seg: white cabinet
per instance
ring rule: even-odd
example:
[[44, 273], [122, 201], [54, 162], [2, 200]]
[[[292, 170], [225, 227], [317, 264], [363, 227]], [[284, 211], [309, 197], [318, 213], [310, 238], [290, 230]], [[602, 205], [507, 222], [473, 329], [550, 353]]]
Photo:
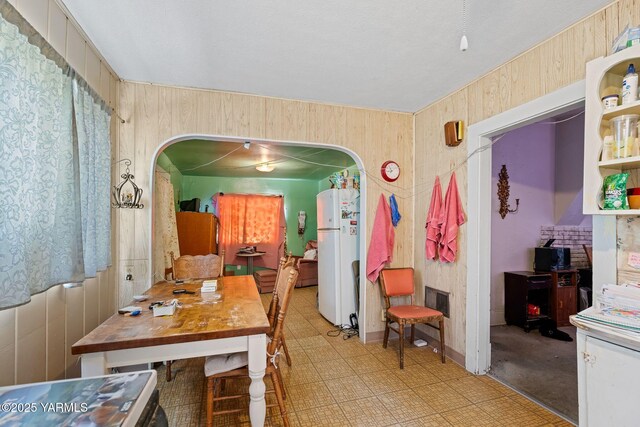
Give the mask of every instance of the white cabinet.
[[579, 403], [579, 426], [583, 427], [618, 426], [640, 426], [640, 402], [638, 398], [637, 389], [640, 382], [640, 334], [636, 337], [627, 333], [581, 320], [572, 317], [572, 323], [577, 326], [577, 343]]
[[640, 171], [640, 156], [630, 157], [606, 161], [601, 161], [601, 153], [604, 136], [609, 134], [609, 122], [612, 118], [629, 114], [640, 114], [640, 101], [606, 110], [602, 107], [601, 97], [620, 92], [623, 77], [629, 64], [634, 63], [636, 69], [640, 68], [640, 44], [609, 56], [597, 58], [586, 64], [585, 125], [583, 214], [621, 215], [640, 215], [640, 209], [618, 210], [602, 210], [599, 206], [602, 195], [603, 177], [624, 171], [628, 171], [635, 175], [633, 179], [637, 182]]

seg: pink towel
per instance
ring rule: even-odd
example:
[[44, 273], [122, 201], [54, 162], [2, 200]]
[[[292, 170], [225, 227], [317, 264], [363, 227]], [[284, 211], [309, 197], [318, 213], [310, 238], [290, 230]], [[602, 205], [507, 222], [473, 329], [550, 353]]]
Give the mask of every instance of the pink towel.
[[442, 208], [442, 198], [440, 181], [438, 176], [436, 176], [433, 189], [426, 222], [426, 244], [425, 242], [426, 259], [435, 260], [437, 255], [437, 249], [441, 236], [441, 231], [439, 222]]
[[443, 209], [440, 218], [440, 230], [442, 235], [440, 240], [439, 253], [441, 262], [451, 262], [455, 261], [457, 250], [457, 235], [459, 226], [465, 223], [465, 216], [459, 194], [456, 179], [455, 173], [453, 171], [445, 197]]
[[388, 203], [382, 193], [376, 211], [372, 235], [367, 256], [367, 266], [366, 271], [367, 277], [371, 282], [375, 282], [378, 278], [380, 271], [385, 267], [385, 263], [392, 263], [395, 233], [391, 220], [391, 211]]

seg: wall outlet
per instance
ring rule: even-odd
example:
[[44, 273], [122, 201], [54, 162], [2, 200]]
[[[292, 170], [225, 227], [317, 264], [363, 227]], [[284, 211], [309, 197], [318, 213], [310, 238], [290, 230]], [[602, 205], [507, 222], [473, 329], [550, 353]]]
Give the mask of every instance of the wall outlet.
[[241, 265], [238, 265], [236, 266], [237, 270], [241, 270]]
[[387, 310], [383, 309], [381, 311], [381, 321], [386, 321], [386, 311]]
[[133, 279], [133, 271], [134, 269], [133, 265], [126, 265], [125, 268], [125, 280], [128, 281], [132, 281]]

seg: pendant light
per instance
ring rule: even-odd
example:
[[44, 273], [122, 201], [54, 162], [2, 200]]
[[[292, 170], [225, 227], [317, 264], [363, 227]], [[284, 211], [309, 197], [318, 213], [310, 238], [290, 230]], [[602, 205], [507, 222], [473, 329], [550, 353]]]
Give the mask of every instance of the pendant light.
[[270, 163], [264, 163], [257, 166], [256, 165], [256, 170], [260, 171], [261, 172], [270, 172], [274, 170], [275, 168], [274, 166], [269, 164]]
[[460, 43], [460, 50], [463, 52], [467, 50], [468, 48], [468, 42], [466, 34], [466, 0], [462, 0], [462, 37]]

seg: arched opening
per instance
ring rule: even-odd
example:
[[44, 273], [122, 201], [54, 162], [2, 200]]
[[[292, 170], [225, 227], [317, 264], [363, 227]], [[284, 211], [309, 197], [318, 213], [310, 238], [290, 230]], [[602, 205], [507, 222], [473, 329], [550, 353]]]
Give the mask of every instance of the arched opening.
[[[154, 271], [156, 271], [154, 252], [155, 226], [156, 211], [155, 204], [155, 174], [156, 166], [161, 155], [167, 148], [179, 143], [195, 140], [212, 144], [221, 143], [238, 145], [234, 150], [242, 150], [248, 141], [250, 147], [260, 147], [268, 152], [281, 154], [278, 149], [279, 147], [283, 151], [292, 147], [300, 147], [310, 149], [331, 150], [339, 153], [343, 156], [347, 155], [352, 161], [355, 169], [360, 173], [360, 215], [354, 227], [357, 227], [359, 256], [362, 261], [366, 252], [365, 232], [366, 228], [366, 189], [367, 184], [363, 160], [356, 153], [344, 147], [334, 145], [308, 142], [271, 140], [197, 134], [189, 134], [171, 137], [158, 146], [153, 155], [149, 168], [149, 197], [151, 201], [149, 210], [151, 229], [150, 228], [148, 250], [150, 262], [150, 266], [148, 274], [148, 280], [150, 284], [155, 283]], [[360, 261], [359, 272], [359, 281], [357, 285], [359, 293], [358, 317], [365, 320], [367, 309], [366, 305], [367, 297], [366, 292], [365, 263]], [[319, 159], [314, 160], [312, 150], [304, 160], [311, 166], [331, 165]], [[366, 322], [359, 322], [360, 339], [364, 342], [366, 335]], [[290, 216], [299, 214], [296, 212], [287, 212], [287, 223], [291, 223]], [[215, 159], [202, 158], [200, 164], [203, 165]], [[260, 162], [272, 161], [272, 158], [263, 158]], [[255, 164], [241, 166], [244, 168], [255, 167]], [[204, 202], [202, 208], [204, 211]]]

